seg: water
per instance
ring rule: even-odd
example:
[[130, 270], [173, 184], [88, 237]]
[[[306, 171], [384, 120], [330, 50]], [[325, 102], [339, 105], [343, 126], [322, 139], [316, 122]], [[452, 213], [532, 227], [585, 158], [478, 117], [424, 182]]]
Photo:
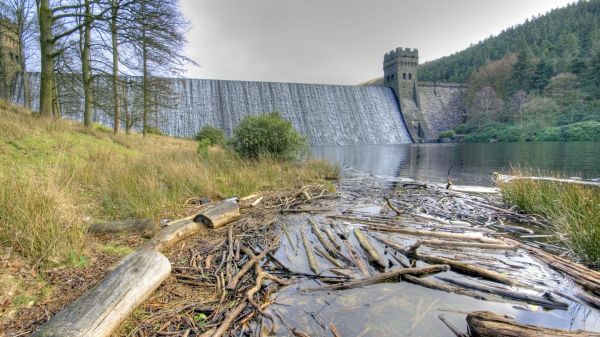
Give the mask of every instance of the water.
[[[202, 126], [209, 125], [223, 129], [229, 137], [244, 116], [276, 111], [280, 112], [283, 117], [291, 121], [296, 129], [307, 136], [311, 144], [376, 144], [409, 143], [410, 139], [391, 88], [376, 86], [355, 86], [285, 83], [234, 81], [175, 78], [161, 78], [160, 83], [165, 88], [161, 94], [161, 105], [149, 117], [151, 126], [158, 125], [161, 130], [169, 135], [185, 137], [193, 136]], [[68, 118], [82, 119], [83, 104], [81, 88], [61, 87], [62, 96], [61, 104], [64, 116]], [[92, 120], [111, 127], [113, 123], [109, 108], [105, 111], [96, 107]], [[141, 99], [135, 93], [129, 92], [129, 111], [135, 111], [139, 114]], [[111, 107], [111, 102], [106, 100], [112, 96], [108, 93], [95, 95], [99, 106]], [[31, 85], [34, 95], [39, 91], [35, 89], [39, 84], [39, 76], [34, 73], [31, 77]], [[98, 80], [96, 90], [100, 91], [111, 89], [102, 86], [102, 81]], [[14, 99], [17, 103], [22, 100], [22, 93], [16, 92]], [[39, 99], [33, 96], [33, 110], [37, 109]]]
[[574, 142], [570, 143], [554, 142], [531, 142], [529, 143], [481, 143], [370, 145], [334, 146], [315, 146], [312, 151], [316, 157], [323, 158], [338, 164], [343, 168], [352, 169], [374, 175], [393, 177], [402, 177], [426, 181], [445, 183], [448, 170], [452, 165], [451, 178], [454, 184], [491, 186], [492, 182], [492, 172], [507, 172], [513, 167], [530, 168], [544, 172], [559, 172], [567, 176], [578, 176], [585, 179], [600, 178], [600, 143], [588, 142]]

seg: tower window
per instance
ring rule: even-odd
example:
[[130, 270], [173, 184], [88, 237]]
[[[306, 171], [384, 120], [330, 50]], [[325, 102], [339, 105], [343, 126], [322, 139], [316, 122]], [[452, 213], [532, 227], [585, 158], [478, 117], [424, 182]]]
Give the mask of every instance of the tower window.
[[393, 73], [391, 76], [392, 81], [394, 79], [395, 77], [395, 76]]
[[412, 75], [413, 74], [409, 73], [409, 80], [412, 79]]
[[405, 81], [406, 77], [406, 73], [403, 73], [403, 78]]

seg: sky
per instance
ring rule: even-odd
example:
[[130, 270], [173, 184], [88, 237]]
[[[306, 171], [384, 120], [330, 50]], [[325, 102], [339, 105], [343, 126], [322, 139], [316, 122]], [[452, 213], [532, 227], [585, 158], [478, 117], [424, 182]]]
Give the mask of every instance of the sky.
[[397, 47], [419, 48], [420, 63], [452, 54], [531, 17], [568, 4], [573, 0], [181, 0], [184, 15], [191, 21], [192, 27], [187, 36], [186, 54], [199, 64], [187, 66], [186, 77], [214, 79], [339, 84], [355, 84], [382, 76], [382, 61], [385, 53]]

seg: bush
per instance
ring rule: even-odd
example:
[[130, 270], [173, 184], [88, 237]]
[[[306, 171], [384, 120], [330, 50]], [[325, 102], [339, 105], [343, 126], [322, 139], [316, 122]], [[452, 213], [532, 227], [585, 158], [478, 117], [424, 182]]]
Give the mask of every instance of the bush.
[[195, 139], [199, 141], [206, 140], [208, 141], [209, 145], [215, 146], [216, 145], [220, 146], [224, 145], [226, 141], [224, 131], [221, 129], [206, 125], [196, 134]]
[[198, 141], [197, 152], [200, 156], [205, 157], [208, 155], [208, 149], [211, 144], [209, 139], [203, 138]]
[[234, 149], [240, 156], [245, 158], [256, 159], [264, 155], [272, 156], [276, 159], [290, 160], [296, 158], [299, 154], [306, 146], [307, 142], [305, 137], [301, 135], [295, 130], [290, 122], [282, 118], [278, 112], [274, 112], [255, 116], [246, 116], [234, 131], [234, 136], [232, 142]]
[[444, 131], [439, 134], [439, 138], [450, 137], [455, 137], [456, 135], [455, 131], [453, 130], [446, 130], [448, 131]]
[[157, 127], [146, 127], [146, 133], [156, 135], [165, 135], [164, 132]]

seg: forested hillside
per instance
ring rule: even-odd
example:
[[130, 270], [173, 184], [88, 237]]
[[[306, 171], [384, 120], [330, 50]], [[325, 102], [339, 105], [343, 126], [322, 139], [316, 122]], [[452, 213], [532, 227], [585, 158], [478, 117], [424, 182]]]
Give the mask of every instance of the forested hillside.
[[507, 29], [497, 36], [489, 38], [458, 53], [422, 65], [418, 73], [421, 80], [438, 81], [466, 82], [469, 86], [466, 99], [467, 105], [467, 122], [455, 131], [467, 134], [466, 141], [486, 141], [494, 139], [501, 141], [536, 140], [600, 140], [600, 50], [600, 0], [578, 2], [531, 19], [520, 25]]

